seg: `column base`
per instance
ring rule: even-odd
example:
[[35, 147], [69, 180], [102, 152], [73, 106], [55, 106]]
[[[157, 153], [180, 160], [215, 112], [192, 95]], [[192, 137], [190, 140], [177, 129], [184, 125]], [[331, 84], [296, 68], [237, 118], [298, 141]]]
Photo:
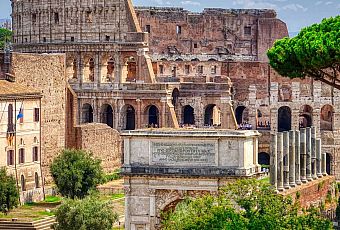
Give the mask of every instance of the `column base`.
[[320, 173], [318, 173], [317, 176], [318, 178], [322, 178], [324, 176]]
[[290, 183], [289, 186], [292, 188], [296, 187], [295, 181], [294, 183]]
[[316, 175], [314, 175], [312, 176], [313, 180], [317, 180], [318, 178], [318, 176]]
[[328, 174], [327, 173], [323, 173], [323, 176], [328, 176]]
[[301, 178], [301, 182], [303, 183], [307, 183], [307, 179], [305, 178]]
[[284, 185], [284, 189], [287, 189], [285, 190], [290, 189], [290, 185], [289, 184], [285, 184], [287, 185]]
[[307, 181], [313, 181], [313, 178], [311, 177], [307, 177]]
[[280, 192], [283, 192], [285, 190], [284, 187], [279, 187], [276, 189]]
[[302, 183], [302, 181], [298, 180], [300, 181], [295, 181], [296, 186], [297, 185], [301, 185]]

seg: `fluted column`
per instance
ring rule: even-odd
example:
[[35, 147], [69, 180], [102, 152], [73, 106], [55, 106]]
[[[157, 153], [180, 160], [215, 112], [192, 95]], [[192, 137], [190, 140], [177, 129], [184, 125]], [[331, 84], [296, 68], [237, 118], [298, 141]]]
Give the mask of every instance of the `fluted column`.
[[322, 153], [322, 163], [321, 161], [322, 167], [322, 172], [323, 176], [327, 176], [326, 165], [326, 153]]
[[290, 188], [289, 183], [289, 132], [285, 131], [287, 132], [283, 132], [283, 150], [284, 168], [284, 187], [285, 189], [289, 189]]
[[278, 133], [277, 136], [277, 173], [277, 187], [278, 191], [284, 191], [283, 182], [283, 176], [284, 178], [283, 169], [283, 135], [282, 133]]
[[311, 173], [312, 171], [312, 177], [314, 180], [317, 179], [316, 164], [316, 129], [317, 128], [313, 127], [311, 129], [311, 160], [312, 165], [311, 163], [312, 168]]
[[277, 188], [277, 134], [272, 134], [271, 137], [271, 150], [270, 161], [271, 159], [270, 166], [270, 179], [271, 185], [273, 185], [276, 190]]
[[300, 158], [301, 160], [300, 153], [300, 132], [301, 131], [297, 130], [295, 132], [295, 182], [297, 185], [301, 185], [300, 170]]
[[295, 181], [295, 159], [295, 132], [296, 131], [293, 130], [289, 131], [289, 183], [290, 187], [294, 187], [296, 186]]
[[306, 129], [306, 177], [308, 181], [312, 181], [313, 180], [312, 175], [312, 171], [311, 173], [312, 168], [311, 161], [311, 128], [309, 127], [307, 128]]
[[321, 178], [323, 175], [322, 176], [321, 165], [321, 159], [322, 161], [321, 152], [321, 139], [316, 139], [316, 165], [317, 173], [317, 177]]
[[306, 183], [307, 182], [306, 175], [306, 130], [307, 129], [303, 128], [300, 133], [300, 169], [301, 179], [302, 183]]

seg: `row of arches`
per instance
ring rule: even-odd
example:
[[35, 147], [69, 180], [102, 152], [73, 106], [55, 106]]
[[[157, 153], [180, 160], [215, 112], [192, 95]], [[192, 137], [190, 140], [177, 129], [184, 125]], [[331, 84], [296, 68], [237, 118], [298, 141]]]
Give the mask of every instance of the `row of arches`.
[[[221, 123], [221, 112], [219, 108], [214, 104], [210, 104], [205, 108], [204, 119], [204, 126], [219, 126]], [[125, 105], [121, 111], [123, 127], [122, 128], [126, 130], [134, 130], [136, 127], [136, 112], [135, 108], [131, 105]], [[145, 120], [148, 126], [155, 127], [160, 127], [160, 112], [158, 107], [154, 105], [150, 105], [146, 107], [144, 112]], [[106, 124], [114, 129], [114, 112], [112, 106], [108, 104], [104, 104], [100, 110], [100, 122]], [[183, 114], [182, 125], [196, 125], [195, 112], [193, 107], [189, 105], [183, 106]], [[90, 123], [94, 122], [94, 110], [90, 104], [87, 103], [82, 106], [82, 123]], [[174, 102], [175, 104], [178, 102]]]
[[[292, 109], [288, 106], [283, 106], [278, 109], [277, 120], [278, 127], [277, 128], [279, 132], [287, 131], [291, 130], [292, 126]], [[334, 108], [330, 105], [325, 105], [321, 108], [320, 115], [320, 130], [327, 131], [333, 131], [333, 122]], [[313, 108], [309, 105], [304, 105], [300, 107], [299, 116], [299, 127], [304, 128], [313, 126]], [[235, 111], [236, 119], [238, 124], [246, 123], [249, 122], [249, 111], [247, 107], [243, 106], [238, 106]], [[259, 110], [257, 110], [257, 118], [262, 116], [262, 112]]]
[[[24, 175], [21, 175], [20, 179], [21, 191], [25, 191], [27, 190], [26, 185], [26, 180]], [[34, 182], [35, 188], [40, 188], [39, 174], [36, 172], [35, 171]]]

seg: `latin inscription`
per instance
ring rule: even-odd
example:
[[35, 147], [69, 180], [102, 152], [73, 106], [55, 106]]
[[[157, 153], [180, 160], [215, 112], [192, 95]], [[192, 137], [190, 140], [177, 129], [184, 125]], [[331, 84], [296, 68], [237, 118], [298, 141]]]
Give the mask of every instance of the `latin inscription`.
[[215, 143], [191, 143], [169, 142], [152, 142], [151, 145], [152, 162], [158, 164], [179, 164], [194, 165], [198, 164], [211, 165], [215, 164]]

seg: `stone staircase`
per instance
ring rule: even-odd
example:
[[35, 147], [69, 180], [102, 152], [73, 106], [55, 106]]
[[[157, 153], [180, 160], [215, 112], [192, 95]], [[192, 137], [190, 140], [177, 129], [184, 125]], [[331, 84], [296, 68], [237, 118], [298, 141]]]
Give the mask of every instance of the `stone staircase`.
[[52, 225], [55, 223], [55, 217], [47, 217], [47, 218], [39, 220], [33, 222], [29, 222], [11, 221], [1, 221], [0, 219], [0, 230], [5, 230], [3, 229], [10, 230], [50, 230]]

